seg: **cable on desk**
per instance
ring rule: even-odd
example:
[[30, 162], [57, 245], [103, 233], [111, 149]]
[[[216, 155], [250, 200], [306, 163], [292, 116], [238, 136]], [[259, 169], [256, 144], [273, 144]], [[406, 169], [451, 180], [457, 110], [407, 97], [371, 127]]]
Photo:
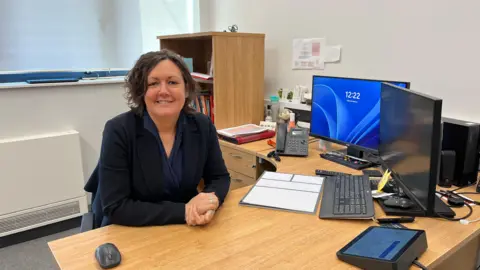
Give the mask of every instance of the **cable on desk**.
[[415, 265], [421, 269], [424, 270], [428, 270], [428, 268], [426, 267], [417, 260], [414, 260], [413, 263]]
[[455, 192], [455, 194], [463, 194], [463, 195], [467, 194], [471, 194], [480, 195], [480, 193], [476, 192]]
[[480, 221], [480, 218], [473, 220], [469, 220], [463, 219], [465, 220], [460, 220], [460, 223], [464, 225], [468, 225], [468, 224]]
[[[458, 195], [462, 195], [473, 194], [477, 195], [480, 193], [472, 192], [460, 192], [446, 191], [446, 193], [451, 194]], [[476, 201], [471, 199], [468, 200], [462, 197], [462, 196], [458, 196], [464, 199], [466, 201], [470, 203], [472, 203], [476, 205], [480, 205], [480, 201]]]
[[459, 187], [455, 189], [449, 191], [453, 192], [466, 188], [476, 185], [476, 183], [472, 183], [474, 184], [466, 185], [468, 186]]
[[[469, 203], [465, 202], [465, 204], [463, 204], [469, 208], [469, 213], [463, 217], [459, 218], [453, 218], [447, 217], [439, 213], [435, 212], [436, 215], [444, 219], [451, 221], [459, 221], [464, 220], [471, 216], [473, 212], [473, 210], [472, 206], [469, 205]], [[437, 192], [436, 193], [443, 195], [445, 195], [441, 193]], [[451, 193], [451, 195], [454, 195], [454, 193]], [[458, 196], [456, 196], [462, 199], [464, 199]], [[453, 208], [450, 206], [449, 204], [450, 208]]]

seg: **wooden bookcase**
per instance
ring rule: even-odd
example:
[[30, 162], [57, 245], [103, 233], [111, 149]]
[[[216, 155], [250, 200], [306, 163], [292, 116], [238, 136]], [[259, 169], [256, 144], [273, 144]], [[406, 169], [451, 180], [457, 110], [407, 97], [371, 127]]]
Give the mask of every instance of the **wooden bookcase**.
[[264, 87], [264, 34], [217, 32], [199, 33], [163, 36], [157, 37], [160, 43], [160, 49], [169, 49], [184, 57], [193, 59], [193, 71], [208, 74], [208, 62], [213, 61], [213, 81], [205, 82], [197, 80], [202, 88], [211, 89], [214, 100], [214, 125], [219, 129], [251, 123], [258, 124], [263, 119]]

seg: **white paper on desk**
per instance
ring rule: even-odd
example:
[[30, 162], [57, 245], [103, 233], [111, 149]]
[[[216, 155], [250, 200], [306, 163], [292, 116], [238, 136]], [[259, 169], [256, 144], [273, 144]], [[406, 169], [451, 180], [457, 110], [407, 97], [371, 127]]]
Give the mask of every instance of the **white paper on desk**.
[[254, 186], [242, 201], [244, 203], [253, 205], [277, 208], [282, 209], [314, 213], [317, 205], [319, 194], [318, 192], [311, 192], [291, 190]]
[[266, 171], [261, 177], [262, 178], [270, 179], [274, 180], [287, 181], [291, 181], [293, 175], [292, 174], [288, 174], [271, 172]]
[[393, 195], [396, 193], [387, 193], [380, 191], [380, 192], [376, 190], [372, 190], [372, 196], [373, 198], [377, 198], [388, 197]]
[[298, 175], [294, 175], [292, 182], [296, 182], [312, 184], [322, 185], [324, 178], [322, 177], [314, 176]]
[[292, 69], [317, 69], [324, 70], [326, 40], [323, 38], [310, 38], [306, 39], [293, 39], [292, 64]]
[[325, 62], [331, 63], [340, 61], [341, 55], [341, 50], [342, 46], [341, 45], [337, 45], [335, 46], [327, 46], [325, 52], [326, 50]]
[[272, 180], [261, 178], [256, 184], [256, 186], [265, 187], [284, 189], [291, 190], [306, 191], [311, 192], [315, 192], [319, 193], [321, 189], [321, 185], [319, 184], [297, 183], [299, 182], [288, 182], [284, 181]]

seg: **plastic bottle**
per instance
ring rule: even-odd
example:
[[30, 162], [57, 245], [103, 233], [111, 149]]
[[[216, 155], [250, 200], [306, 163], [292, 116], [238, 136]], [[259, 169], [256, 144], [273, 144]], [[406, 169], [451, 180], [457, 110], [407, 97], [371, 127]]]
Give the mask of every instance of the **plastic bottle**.
[[267, 108], [265, 121], [268, 122], [273, 122], [272, 118], [272, 114], [271, 105], [267, 105]]
[[270, 98], [271, 106], [271, 112], [272, 122], [277, 122], [279, 111], [280, 104], [279, 103], [279, 97], [274, 95], [273, 94]]

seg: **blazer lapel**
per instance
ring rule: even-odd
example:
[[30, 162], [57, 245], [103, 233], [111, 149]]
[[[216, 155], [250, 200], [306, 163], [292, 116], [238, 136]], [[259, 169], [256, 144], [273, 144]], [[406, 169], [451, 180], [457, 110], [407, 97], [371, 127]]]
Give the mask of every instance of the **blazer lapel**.
[[162, 177], [161, 160], [159, 148], [156, 140], [153, 135], [149, 133], [149, 131], [143, 128], [143, 121], [140, 121], [139, 125], [137, 125], [137, 154], [141, 164], [142, 170], [143, 171], [147, 187], [149, 188], [152, 193], [156, 194], [161, 193], [162, 189]]
[[200, 134], [195, 121], [191, 115], [187, 115], [185, 121], [185, 125], [182, 140], [184, 144], [183, 147], [183, 178], [181, 182], [181, 188], [183, 189], [188, 186], [192, 182], [194, 181], [197, 170], [199, 167], [197, 163], [199, 159], [199, 145], [201, 142], [200, 138]]

